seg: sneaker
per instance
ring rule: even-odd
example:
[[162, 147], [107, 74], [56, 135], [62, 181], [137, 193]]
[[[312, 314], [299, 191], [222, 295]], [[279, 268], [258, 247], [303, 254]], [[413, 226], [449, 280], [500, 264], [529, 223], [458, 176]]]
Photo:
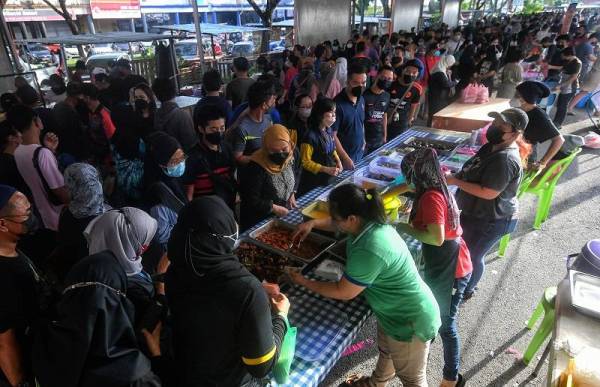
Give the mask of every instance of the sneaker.
[[575, 116], [575, 113], [571, 111], [570, 111], [566, 113], [568, 114], [566, 115], [571, 116]]
[[469, 300], [474, 296], [475, 292], [476, 291], [474, 291], [467, 293], [466, 291], [463, 295], [462, 303], [463, 301], [463, 303]]

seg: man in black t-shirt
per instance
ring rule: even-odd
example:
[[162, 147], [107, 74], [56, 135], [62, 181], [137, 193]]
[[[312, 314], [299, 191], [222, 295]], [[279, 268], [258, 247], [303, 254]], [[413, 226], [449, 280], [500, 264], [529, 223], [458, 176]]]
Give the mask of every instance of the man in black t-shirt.
[[22, 236], [35, 231], [37, 223], [29, 202], [25, 196], [10, 186], [0, 185], [0, 372], [0, 385], [8, 384], [12, 386], [21, 385], [31, 380], [30, 363], [30, 339], [27, 333], [32, 322], [39, 311], [37, 290], [39, 278], [33, 267], [31, 261], [16, 249], [17, 243]]
[[562, 50], [567, 46], [569, 39], [569, 35], [561, 35], [557, 37], [556, 42], [555, 50], [551, 50], [552, 46], [549, 47], [548, 54], [545, 59], [548, 64], [548, 74], [545, 81], [551, 81], [558, 82], [560, 78], [560, 72], [562, 68], [563, 63], [562, 54]]
[[186, 162], [186, 167], [183, 182], [186, 188], [188, 200], [207, 195], [218, 195], [234, 211], [237, 192], [237, 186], [235, 178], [236, 163], [231, 146], [224, 139], [226, 113], [215, 105], [203, 105], [194, 110], [194, 122], [199, 138], [199, 143], [192, 149]]
[[488, 48], [487, 52], [480, 54], [485, 56], [480, 60], [477, 66], [477, 78], [479, 82], [488, 88], [489, 96], [491, 96], [493, 85], [494, 78], [498, 70], [499, 66], [499, 62], [496, 56], [496, 52], [494, 46]]
[[397, 136], [409, 128], [412, 124], [416, 116], [421, 96], [419, 89], [414, 85], [422, 69], [421, 63], [414, 59], [408, 61], [400, 68], [397, 79], [392, 85], [390, 91], [390, 105], [387, 113], [388, 117], [388, 130], [387, 137], [391, 139]]
[[367, 155], [387, 142], [387, 110], [390, 100], [390, 95], [388, 92], [392, 86], [394, 72], [392, 66], [382, 66], [379, 71], [376, 79], [371, 88], [366, 91], [364, 95], [365, 103], [365, 131], [366, 151]]

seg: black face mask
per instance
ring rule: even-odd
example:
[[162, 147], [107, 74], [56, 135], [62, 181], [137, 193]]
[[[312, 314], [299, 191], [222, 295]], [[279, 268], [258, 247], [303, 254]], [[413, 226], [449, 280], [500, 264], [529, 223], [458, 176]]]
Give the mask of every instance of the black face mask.
[[36, 233], [40, 228], [40, 223], [36, 215], [32, 213], [31, 213], [29, 217], [23, 224], [27, 230], [27, 235], [32, 235]]
[[303, 70], [302, 68], [301, 74], [305, 77], [311, 75], [313, 72], [313, 70], [308, 68], [304, 68]]
[[490, 144], [495, 145], [501, 144], [504, 140], [503, 137], [504, 133], [500, 127], [496, 126], [490, 126], [487, 131], [486, 136], [486, 138]]
[[360, 98], [363, 92], [363, 90], [362, 86], [355, 86], [357, 87], [353, 87], [351, 90], [352, 95], [357, 98]]
[[143, 99], [135, 99], [134, 104], [136, 112], [137, 111], [140, 111], [149, 108], [150, 105], [149, 102]]
[[380, 79], [379, 81], [378, 79], [377, 85], [379, 88], [386, 91], [390, 89], [392, 82], [388, 80], [386, 80]]
[[408, 74], [403, 74], [403, 81], [405, 84], [409, 84], [414, 81], [416, 80], [416, 76]]
[[565, 45], [563, 44], [559, 44], [556, 46], [560, 49], [564, 49], [565, 47]]
[[214, 145], [220, 145], [222, 142], [224, 138], [224, 133], [222, 132], [216, 132], [212, 133], [208, 133], [204, 134], [206, 141]]
[[288, 158], [289, 156], [289, 152], [277, 152], [279, 153], [275, 153], [269, 154], [269, 160], [275, 164], [278, 165], [283, 165]]

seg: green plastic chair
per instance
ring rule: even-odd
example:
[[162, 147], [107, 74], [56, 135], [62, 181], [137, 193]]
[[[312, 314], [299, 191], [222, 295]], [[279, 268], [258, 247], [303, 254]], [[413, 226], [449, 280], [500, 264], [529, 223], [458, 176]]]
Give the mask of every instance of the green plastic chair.
[[[571, 153], [567, 158], [558, 161], [546, 170], [537, 184], [531, 186], [534, 181], [540, 172], [529, 172], [520, 184], [517, 194], [517, 199], [526, 193], [538, 195], [538, 205], [533, 228], [539, 230], [543, 222], [547, 220], [552, 202], [553, 194], [557, 183], [560, 178], [566, 171], [580, 152], [582, 148], [578, 148]], [[506, 234], [500, 241], [498, 256], [503, 257], [510, 241], [510, 235]], [[558, 168], [561, 168], [559, 172], [555, 174]]]
[[[518, 188], [517, 194], [517, 198], [520, 198], [529, 187], [531, 184], [538, 176], [541, 172], [541, 170], [536, 171], [528, 171], [525, 175]], [[499, 257], [504, 257], [506, 251], [508, 247], [510, 239], [510, 234], [505, 234], [501, 239], [499, 245], [499, 249], [498, 253]]]
[[540, 301], [527, 323], [527, 329], [532, 330], [536, 322], [540, 317], [543, 312], [544, 316], [543, 319], [538, 328], [534, 336], [528, 346], [524, 354], [523, 359], [524, 364], [528, 365], [539, 349], [553, 330], [555, 317], [555, 299], [557, 291], [557, 286], [546, 288]]

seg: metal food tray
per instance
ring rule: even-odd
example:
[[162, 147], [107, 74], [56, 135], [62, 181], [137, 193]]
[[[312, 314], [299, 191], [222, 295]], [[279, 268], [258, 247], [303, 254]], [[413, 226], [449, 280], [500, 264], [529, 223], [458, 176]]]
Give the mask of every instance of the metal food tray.
[[[244, 243], [248, 244], [253, 245], [268, 252], [277, 256], [283, 257], [295, 263], [294, 267], [302, 268], [301, 269], [304, 274], [304, 270], [307, 265], [305, 261], [299, 259], [292, 256], [287, 255], [276, 249], [275, 249], [268, 245], [257, 243], [258, 242], [248, 237], [244, 237], [240, 239], [240, 244]], [[281, 275], [277, 282], [280, 286], [281, 289], [284, 289], [283, 285], [287, 286], [289, 283], [287, 275]], [[237, 255], [237, 249], [233, 252]]]
[[[423, 146], [413, 144], [416, 142], [422, 141], [430, 144], [436, 150], [439, 155], [449, 156], [453, 154], [459, 144], [454, 142], [440, 140], [424, 137], [412, 137], [403, 142], [403, 147], [411, 147], [417, 149], [423, 148]], [[448, 148], [440, 150], [438, 147]]]
[[573, 307], [574, 307], [582, 313], [596, 318], [600, 318], [600, 278], [581, 272], [573, 270], [569, 270], [570, 282], [571, 302]]
[[306, 237], [305, 241], [310, 241], [319, 244], [320, 250], [314, 257], [308, 258], [299, 257], [289, 251], [285, 251], [273, 246], [267, 244], [259, 240], [257, 238], [274, 227], [278, 227], [290, 230], [295, 230], [296, 226], [290, 224], [277, 219], [273, 219], [262, 226], [252, 231], [249, 235], [258, 246], [267, 246], [271, 249], [275, 250], [285, 255], [304, 262], [310, 262], [318, 257], [336, 243], [336, 240], [321, 235], [316, 233], [312, 232]]

